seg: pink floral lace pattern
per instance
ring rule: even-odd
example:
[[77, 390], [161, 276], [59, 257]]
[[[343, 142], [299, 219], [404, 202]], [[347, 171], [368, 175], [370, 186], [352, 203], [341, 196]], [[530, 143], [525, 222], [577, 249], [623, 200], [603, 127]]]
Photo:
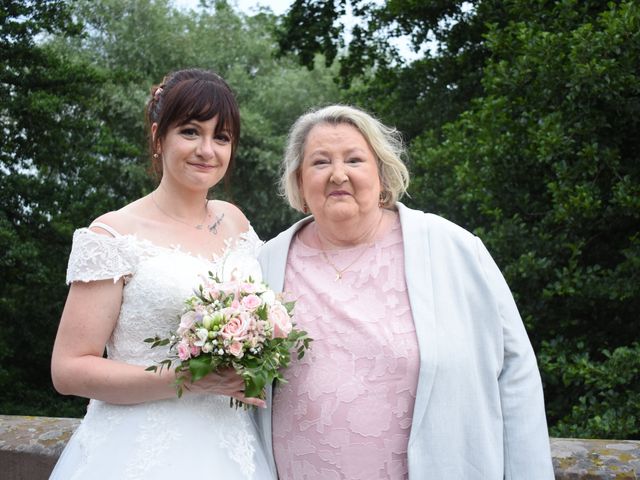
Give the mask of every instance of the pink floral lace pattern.
[[335, 272], [318, 250], [306, 246], [297, 238], [292, 242], [287, 263], [285, 289], [296, 302], [295, 320], [314, 340], [311, 351], [300, 362], [295, 362], [286, 374], [290, 382], [275, 388], [273, 427], [274, 452], [280, 479], [362, 480], [407, 478], [407, 445], [410, 432], [418, 375], [418, 346], [406, 289], [401, 227], [397, 219], [394, 227], [360, 258], [361, 251], [358, 247], [329, 253], [331, 261], [338, 267], [355, 262], [339, 281], [335, 281]]

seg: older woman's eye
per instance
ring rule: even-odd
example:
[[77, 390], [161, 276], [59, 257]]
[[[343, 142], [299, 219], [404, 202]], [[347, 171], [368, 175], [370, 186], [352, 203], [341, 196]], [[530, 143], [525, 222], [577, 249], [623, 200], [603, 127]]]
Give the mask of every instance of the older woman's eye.
[[347, 163], [353, 164], [362, 163], [363, 161], [361, 158], [357, 157], [352, 157], [347, 160]]
[[312, 166], [321, 166], [329, 164], [329, 160], [327, 159], [322, 158], [319, 158], [312, 160]]

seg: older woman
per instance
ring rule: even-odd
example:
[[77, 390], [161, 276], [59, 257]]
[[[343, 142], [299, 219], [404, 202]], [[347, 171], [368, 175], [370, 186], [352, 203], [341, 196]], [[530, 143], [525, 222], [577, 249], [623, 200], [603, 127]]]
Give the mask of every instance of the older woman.
[[274, 390], [272, 416], [263, 415], [267, 433], [272, 422], [272, 442], [280, 479], [532, 479], [553, 479], [541, 383], [535, 356], [507, 284], [479, 238], [440, 217], [407, 208], [397, 201], [408, 185], [408, 172], [401, 161], [402, 147], [398, 134], [362, 111], [348, 106], [331, 106], [304, 115], [291, 127], [282, 184], [292, 208], [311, 214], [266, 244], [261, 253], [261, 263], [270, 286], [282, 289], [296, 299], [296, 321], [315, 339], [311, 354], [293, 366], [286, 376], [290, 382]]

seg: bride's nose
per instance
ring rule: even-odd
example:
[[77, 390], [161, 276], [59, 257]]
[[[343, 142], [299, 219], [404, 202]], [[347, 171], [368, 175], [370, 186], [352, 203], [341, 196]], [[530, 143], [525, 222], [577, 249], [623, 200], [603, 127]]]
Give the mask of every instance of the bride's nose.
[[203, 136], [200, 141], [196, 150], [197, 155], [204, 159], [209, 159], [213, 158], [214, 154], [214, 147], [213, 149], [214, 140], [205, 136]]

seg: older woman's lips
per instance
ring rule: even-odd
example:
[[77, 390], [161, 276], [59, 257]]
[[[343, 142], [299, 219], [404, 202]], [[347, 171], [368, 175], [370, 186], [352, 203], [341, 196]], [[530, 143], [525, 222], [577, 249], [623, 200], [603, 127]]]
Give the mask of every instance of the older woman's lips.
[[329, 193], [329, 196], [343, 196], [350, 195], [350, 193], [345, 191], [334, 191]]

